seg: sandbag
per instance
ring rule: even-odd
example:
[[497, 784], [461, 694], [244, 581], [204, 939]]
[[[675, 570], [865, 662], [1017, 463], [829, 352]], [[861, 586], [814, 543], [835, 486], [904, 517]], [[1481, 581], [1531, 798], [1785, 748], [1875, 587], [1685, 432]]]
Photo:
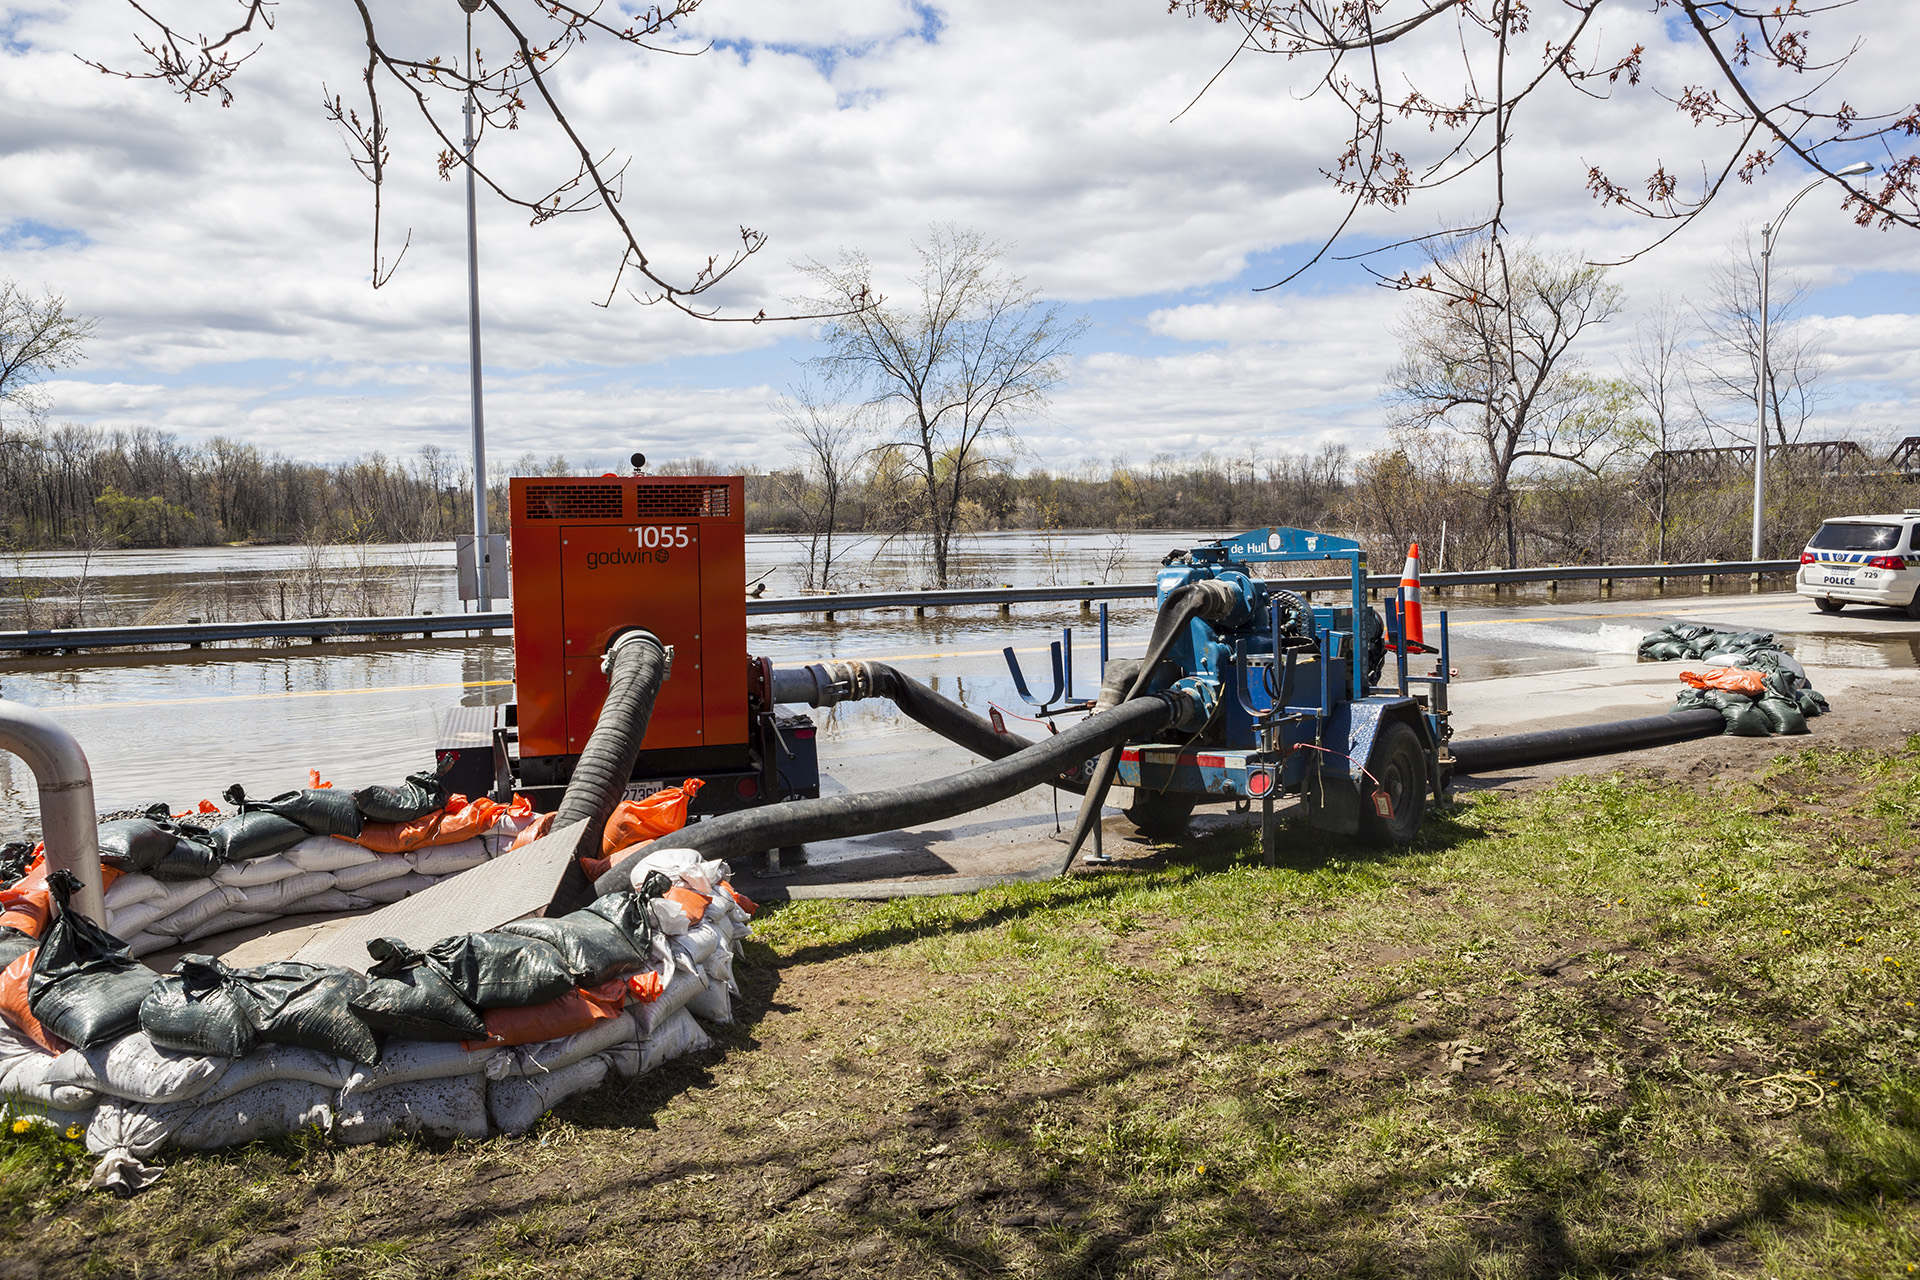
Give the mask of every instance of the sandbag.
[[689, 802], [705, 784], [702, 780], [689, 778], [680, 787], [665, 788], [651, 795], [633, 800], [624, 800], [615, 807], [603, 828], [601, 856], [611, 857], [622, 850], [651, 841], [680, 830], [687, 824]]
[[0, 891], [0, 927], [13, 929], [30, 938], [40, 939], [51, 922], [53, 912], [52, 897], [43, 874], [33, 873]]
[[216, 1103], [203, 1103], [177, 1120], [169, 1136], [171, 1145], [186, 1150], [209, 1150], [241, 1145], [258, 1140], [279, 1137], [313, 1127], [331, 1133], [333, 1126], [333, 1091], [319, 1084], [293, 1080], [274, 1080], [234, 1093]]
[[129, 952], [136, 959], [181, 945], [179, 939], [165, 935], [148, 932], [141, 932], [128, 940]]
[[685, 1006], [685, 1010], [709, 1025], [730, 1025], [734, 1020], [731, 995], [721, 982], [710, 980], [709, 985], [692, 996]]
[[1725, 736], [1763, 737], [1771, 735], [1768, 719], [1751, 701], [1745, 701], [1742, 705], [1722, 707], [1726, 723]]
[[281, 917], [281, 913], [274, 911], [262, 912], [239, 908], [232, 908], [205, 921], [178, 939], [181, 944], [193, 943], [209, 938], [277, 922]]
[[228, 967], [210, 955], [183, 956], [171, 973], [154, 983], [139, 1011], [140, 1028], [156, 1046], [181, 1052], [232, 1059], [242, 1058], [256, 1046], [257, 1036], [248, 1011], [227, 979]]
[[207, 877], [190, 880], [160, 882], [163, 891], [147, 901], [164, 908], [165, 914], [169, 915], [204, 895], [231, 886], [223, 886]]
[[426, 950], [425, 961], [439, 972], [468, 1004], [479, 1010], [512, 1009], [545, 1004], [570, 992], [575, 985], [557, 949], [535, 938], [498, 932], [485, 932], [445, 937]]
[[1810, 689], [1800, 691], [1796, 696], [1796, 704], [1806, 718], [1828, 713], [1830, 709], [1827, 699], [1817, 691]]
[[103, 859], [114, 859], [131, 871], [144, 872], [171, 852], [177, 837], [171, 825], [146, 817], [105, 821], [98, 826], [97, 839], [99, 851]]
[[337, 1094], [353, 1075], [355, 1068], [352, 1062], [312, 1050], [282, 1045], [261, 1045], [229, 1066], [214, 1085], [198, 1098], [199, 1105], [210, 1106], [247, 1089], [273, 1081], [298, 1081], [322, 1086], [331, 1094]]
[[588, 908], [557, 919], [531, 918], [504, 924], [499, 931], [538, 940], [551, 946], [558, 952], [574, 986], [590, 986], [646, 967], [652, 962], [643, 945], [637, 948], [628, 932]]
[[1766, 691], [1766, 673], [1758, 671], [1724, 667], [1707, 670], [1704, 674], [1687, 671], [1679, 672], [1679, 679], [1690, 686], [1700, 689], [1713, 689], [1742, 694], [1749, 697], [1757, 697]]
[[105, 887], [104, 902], [109, 911], [117, 911], [157, 899], [167, 892], [167, 886], [149, 875], [138, 873], [131, 873], [117, 878], [112, 885]]
[[207, 838], [182, 836], [177, 838], [171, 851], [150, 867], [147, 873], [160, 881], [202, 881], [211, 876], [222, 864], [221, 854]]
[[413, 867], [404, 855], [379, 856], [344, 842], [335, 842], [367, 856], [366, 861], [332, 871], [333, 887], [349, 892], [358, 892], [365, 886], [413, 874]]
[[330, 788], [311, 788], [285, 792], [263, 801], [248, 800], [241, 784], [235, 783], [226, 790], [223, 798], [239, 807], [242, 813], [261, 812], [270, 813], [292, 821], [309, 834], [321, 836], [342, 835], [350, 838], [358, 835], [364, 820], [353, 795]]
[[628, 1012], [643, 1038], [652, 1034], [662, 1026], [675, 1014], [681, 1011], [693, 997], [708, 988], [709, 980], [704, 971], [676, 969], [667, 981], [660, 995], [654, 1000], [631, 1005]]
[[90, 1090], [52, 1081], [52, 1071], [60, 1055], [52, 1053], [17, 1030], [4, 1020], [0, 1020], [0, 1098], [52, 1110], [77, 1111], [89, 1109], [98, 1103], [99, 1095]]
[[314, 836], [296, 844], [280, 855], [300, 871], [335, 873], [377, 861], [378, 855], [345, 838]]
[[541, 1116], [567, 1098], [599, 1086], [609, 1074], [609, 1060], [604, 1056], [594, 1054], [552, 1073], [530, 1077], [517, 1076], [489, 1082], [486, 1087], [486, 1107], [493, 1124], [503, 1133], [513, 1135], [525, 1133]]
[[25, 875], [35, 856], [34, 843], [22, 841], [0, 843], [0, 887], [8, 887]]
[[436, 878], [410, 872], [403, 875], [359, 886], [352, 891], [376, 904], [389, 904], [422, 891], [438, 882]]
[[439, 877], [470, 869], [488, 862], [491, 856], [483, 841], [476, 838], [450, 844], [439, 844], [417, 850], [405, 855], [419, 873]]
[[301, 872], [296, 875], [262, 885], [248, 886], [239, 890], [240, 900], [234, 904], [236, 910], [264, 913], [275, 915], [284, 914], [285, 905], [331, 888], [334, 882], [330, 872]]
[[378, 1062], [381, 1050], [371, 1030], [351, 1008], [351, 1001], [365, 990], [366, 979], [345, 969], [293, 961], [283, 961], [248, 969], [228, 970], [228, 980], [236, 984], [261, 1042], [302, 1047], [363, 1063]]
[[274, 813], [256, 810], [241, 813], [222, 822], [212, 829], [209, 840], [225, 862], [236, 862], [269, 856], [290, 848], [308, 838], [310, 833], [297, 823]]
[[378, 1141], [398, 1132], [417, 1133], [438, 1137], [484, 1139], [489, 1133], [485, 1101], [485, 1079], [478, 1073], [412, 1081], [364, 1091], [342, 1091], [335, 1115], [334, 1136], [343, 1143], [355, 1144]]
[[[589, 1056], [610, 1050], [623, 1043], [637, 1042], [640, 1037], [636, 1024], [628, 1017], [615, 1016], [596, 1020], [581, 1030], [566, 1036], [511, 1047], [489, 1066], [487, 1073], [490, 1079], [501, 1079], [517, 1075], [536, 1076], [560, 1070]], [[596, 996], [608, 995], [606, 991], [596, 991]]]
[[281, 910], [282, 917], [312, 914], [333, 914], [363, 909], [372, 905], [371, 900], [336, 889], [331, 888], [284, 905]]
[[369, 968], [366, 989], [352, 999], [353, 1010], [374, 1030], [405, 1040], [429, 1041], [476, 1040], [486, 1037], [485, 1025], [479, 1013], [463, 999], [450, 981], [437, 968], [426, 963], [425, 955], [395, 938], [379, 938], [366, 944], [375, 963]]
[[191, 898], [185, 905], [148, 925], [146, 931], [180, 938], [196, 931], [204, 924], [238, 905], [242, 900], [242, 891], [234, 887], [219, 885], [207, 880], [205, 889]]
[[1755, 705], [1766, 720], [1772, 733], [1790, 735], [1805, 734], [1810, 732], [1806, 719], [1795, 701], [1773, 696], [1760, 698]]
[[550, 811], [538, 815], [518, 832], [509, 846], [509, 851], [517, 850], [538, 840], [550, 833], [556, 814]]
[[224, 864], [217, 868], [212, 877], [213, 883], [242, 889], [269, 884], [302, 874], [304, 869], [292, 862], [286, 853], [246, 861]]
[[490, 1046], [514, 1046], [558, 1039], [584, 1031], [599, 1020], [620, 1018], [625, 1000], [624, 984], [617, 980], [599, 987], [577, 989], [540, 1005], [489, 1009], [484, 1014], [487, 1034], [485, 1041], [464, 1041], [469, 1050]]
[[713, 1048], [715, 1043], [686, 1010], [682, 1009], [670, 1017], [651, 1035], [639, 1043], [641, 1073], [648, 1072], [675, 1058], [688, 1054]]
[[503, 1052], [498, 1046], [486, 1045], [471, 1049], [458, 1042], [430, 1041], [394, 1041], [387, 1046], [380, 1063], [358, 1066], [342, 1087], [342, 1095], [358, 1092], [376, 1091], [406, 1082], [470, 1075], [487, 1071]]
[[173, 1103], [197, 1098], [215, 1086], [227, 1069], [229, 1060], [215, 1056], [181, 1053], [157, 1047], [144, 1031], [137, 1031], [109, 1043], [63, 1053], [50, 1072], [50, 1080], [116, 1098], [149, 1103]]
[[30, 1011], [50, 1033], [74, 1045], [86, 1048], [136, 1029], [140, 1005], [156, 976], [131, 956], [125, 943], [77, 910], [70, 897], [81, 885], [76, 875], [61, 869], [47, 878], [58, 914], [46, 930], [29, 974], [28, 1003]]
[[0, 972], [22, 956], [34, 950], [37, 945], [37, 940], [11, 928], [0, 928]]
[[363, 788], [352, 793], [353, 800], [366, 821], [381, 823], [406, 823], [443, 809], [449, 797], [441, 779], [455, 762], [450, 754], [434, 771], [409, 774], [400, 786], [390, 787], [377, 785]]

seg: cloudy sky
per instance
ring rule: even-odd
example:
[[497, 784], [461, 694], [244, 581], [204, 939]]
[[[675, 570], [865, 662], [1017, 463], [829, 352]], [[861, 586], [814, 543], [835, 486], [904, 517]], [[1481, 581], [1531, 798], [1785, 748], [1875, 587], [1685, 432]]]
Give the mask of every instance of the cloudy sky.
[[[1037, 461], [1060, 468], [1124, 455], [1306, 452], [1331, 439], [1363, 449], [1379, 441], [1400, 298], [1348, 263], [1325, 262], [1282, 291], [1253, 292], [1304, 263], [1343, 212], [1320, 172], [1343, 146], [1342, 117], [1282, 62], [1242, 56], [1190, 111], [1179, 114], [1235, 48], [1235, 31], [1166, 12], [1165, 0], [939, 5], [883, 0], [708, 0], [670, 42], [688, 58], [589, 44], [555, 74], [575, 123], [597, 147], [631, 157], [622, 207], [663, 272], [686, 278], [749, 224], [771, 241], [716, 297], [735, 315], [776, 308], [803, 287], [794, 262], [858, 248], [874, 262], [883, 292], [901, 295], [913, 245], [935, 221], [966, 225], [1009, 246], [1008, 267], [1091, 323], [1049, 413], [1022, 431]], [[51, 384], [56, 419], [234, 437], [305, 459], [467, 446], [464, 187], [436, 180], [435, 145], [396, 95], [386, 246], [410, 245], [390, 284], [369, 288], [371, 201], [320, 101], [357, 85], [357, 19], [342, 0], [283, 5], [224, 108], [90, 70], [81, 59], [137, 66], [133, 11], [122, 0], [0, 6], [0, 275], [57, 291], [100, 323], [85, 364]], [[480, 224], [489, 453], [562, 453], [577, 464], [609, 465], [633, 451], [770, 465], [786, 447], [769, 405], [817, 349], [806, 325], [712, 325], [622, 298], [601, 309], [618, 249], [602, 217], [588, 213], [534, 227], [510, 206], [483, 200]], [[1798, 206], [1775, 261], [1808, 288], [1801, 321], [1829, 351], [1822, 435], [1920, 432], [1920, 233], [1856, 229], [1831, 194], [1817, 191]], [[1510, 166], [1512, 223], [1547, 246], [1606, 260], [1648, 242], [1648, 224], [1598, 207], [1582, 190], [1590, 163], [1631, 178], [1657, 160], [1689, 173], [1729, 140], [1691, 127], [1644, 89], [1596, 104], [1557, 90], [1521, 118]], [[1708, 214], [1659, 251], [1616, 272], [1631, 308], [1586, 349], [1596, 371], [1615, 372], [1636, 318], [1664, 293], [1685, 309], [1744, 230], [1765, 221], [1806, 179], [1785, 165], [1749, 188], [1732, 186]], [[1830, 47], [1868, 34], [1847, 77], [1857, 104], [1892, 106], [1914, 79], [1898, 53], [1920, 35], [1920, 10], [1896, 0], [1863, 0]], [[1343, 252], [1384, 245], [1485, 209], [1489, 189], [1472, 182], [1357, 220]], [[1608, 52], [1645, 42], [1653, 80], [1678, 87], [1705, 74], [1645, 5], [1622, 5], [1599, 36]], [[396, 49], [458, 57], [461, 13], [454, 0], [376, 5]], [[528, 189], [570, 174], [551, 129], [532, 123], [483, 144], [497, 172]], [[1405, 71], [1455, 93], [1458, 55], [1444, 34], [1397, 52]], [[237, 10], [230, 0], [159, 0], [157, 11], [206, 27]], [[1401, 249], [1372, 260], [1390, 273], [1415, 262]], [[475, 41], [496, 60], [503, 43], [482, 24]]]

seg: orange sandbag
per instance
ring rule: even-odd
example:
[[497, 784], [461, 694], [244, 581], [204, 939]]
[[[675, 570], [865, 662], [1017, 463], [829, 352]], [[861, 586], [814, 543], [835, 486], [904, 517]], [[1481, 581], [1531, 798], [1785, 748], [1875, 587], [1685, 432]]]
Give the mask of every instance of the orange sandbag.
[[491, 829], [506, 807], [491, 799], [483, 797], [455, 807], [451, 799], [428, 843], [432, 845], [450, 844], [479, 837]]
[[602, 855], [608, 856], [634, 845], [641, 844], [678, 831], [686, 825], [688, 803], [705, 784], [701, 779], [686, 779], [680, 787], [668, 788], [638, 800], [623, 801], [615, 808], [604, 829]]
[[467, 1049], [521, 1045], [556, 1039], [581, 1031], [604, 1019], [620, 1016], [628, 992], [624, 976], [591, 988], [581, 988], [543, 1004], [516, 1008], [485, 1010], [483, 1016], [488, 1035], [486, 1039], [462, 1042]]
[[665, 987], [665, 983], [661, 975], [654, 970], [630, 975], [625, 979], [629, 995], [635, 1002], [648, 1003], [659, 998]]
[[698, 924], [704, 916], [711, 899], [683, 886], [676, 886], [663, 895], [667, 899], [676, 903], [684, 910], [691, 924]]
[[756, 903], [738, 890], [728, 881], [722, 881], [721, 887], [746, 914], [750, 918], [757, 913], [758, 908]]
[[519, 833], [509, 847], [509, 851], [516, 850], [537, 840], [548, 834], [552, 827], [555, 815], [552, 811], [540, 815], [528, 826]]
[[51, 894], [46, 882], [46, 870], [43, 862], [8, 888], [0, 890], [0, 926], [16, 929], [37, 940], [41, 937], [52, 916]]
[[53, 1054], [63, 1053], [68, 1047], [65, 1042], [45, 1029], [28, 1007], [28, 985], [30, 973], [37, 954], [37, 948], [18, 957], [0, 973], [0, 1015], [25, 1037]]
[[1734, 668], [1714, 668], [1702, 675], [1691, 672], [1680, 672], [1680, 680], [1695, 689], [1712, 689], [1740, 694], [1756, 698], [1765, 695], [1767, 674], [1763, 672]]
[[443, 817], [443, 813], [435, 812], [409, 822], [399, 823], [365, 823], [358, 837], [339, 836], [376, 853], [395, 854], [413, 851], [435, 842], [434, 838]]

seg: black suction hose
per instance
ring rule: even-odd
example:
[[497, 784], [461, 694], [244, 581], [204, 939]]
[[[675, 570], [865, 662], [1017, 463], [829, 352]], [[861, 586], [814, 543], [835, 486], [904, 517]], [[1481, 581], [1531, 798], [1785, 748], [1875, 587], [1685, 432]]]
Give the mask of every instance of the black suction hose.
[[1726, 722], [1720, 710], [1706, 708], [1635, 719], [1477, 739], [1453, 741], [1450, 746], [1455, 772], [1463, 774], [1483, 773], [1647, 748], [1724, 733]]
[[671, 672], [671, 655], [655, 635], [637, 627], [616, 637], [603, 662], [610, 686], [596, 723], [579, 758], [553, 820], [556, 829], [586, 819], [576, 854], [599, 855], [604, 827], [632, 776], [659, 689]]
[[[1143, 734], [1155, 733], [1178, 721], [1189, 708], [1185, 695], [1163, 694], [1142, 698], [1089, 719], [1005, 758], [952, 776], [890, 789], [791, 802], [717, 816], [653, 842], [664, 847], [696, 849], [706, 860], [731, 858], [791, 845], [884, 832], [977, 810], [1049, 780], [1092, 755]], [[637, 854], [612, 868], [593, 885], [599, 896], [631, 888], [631, 872], [641, 859]]]

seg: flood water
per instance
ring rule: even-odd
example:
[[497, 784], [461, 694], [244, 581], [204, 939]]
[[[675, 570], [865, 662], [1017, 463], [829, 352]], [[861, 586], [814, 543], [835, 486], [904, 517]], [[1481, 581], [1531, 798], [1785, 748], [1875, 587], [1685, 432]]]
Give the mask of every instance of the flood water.
[[[0, 695], [51, 710], [78, 736], [93, 765], [97, 801], [104, 812], [161, 802], [183, 809], [238, 782], [260, 795], [306, 785], [309, 769], [347, 786], [392, 780], [430, 763], [439, 715], [452, 706], [500, 704], [513, 699], [510, 636], [404, 643], [352, 643], [0, 658]], [[1017, 605], [1004, 617], [993, 607], [909, 610], [750, 619], [749, 649], [782, 665], [832, 658], [883, 658], [984, 715], [991, 704], [1026, 714], [999, 650], [1014, 646], [1036, 693], [1051, 687], [1045, 645], [1075, 628], [1075, 693], [1090, 697], [1097, 685], [1096, 616], [1065, 606]], [[1452, 610], [1452, 660], [1462, 680], [1634, 661], [1638, 639], [1668, 611], [1699, 605], [1698, 594], [1666, 596], [1624, 584], [1602, 605], [1590, 583], [1561, 592], [1549, 612], [1545, 590], [1499, 596], [1453, 592], [1428, 602], [1430, 638], [1435, 607]], [[277, 598], [281, 581], [299, 588], [318, 576], [301, 548], [221, 548], [97, 555], [86, 567], [94, 597], [116, 611], [172, 609], [185, 599]], [[1156, 531], [1132, 536], [999, 534], [974, 539], [960, 561], [960, 573], [974, 581], [1030, 584], [1149, 581], [1165, 551], [1216, 535]], [[1808, 609], [1786, 608], [1797, 632], [1787, 640], [1809, 666], [1920, 666], [1920, 641], [1889, 621], [1886, 633], [1814, 632]], [[900, 738], [900, 767], [910, 775], [916, 728], [881, 703], [858, 703], [819, 712], [823, 763], [868, 743]], [[373, 548], [348, 568], [403, 570], [418, 580], [418, 609], [457, 612], [449, 547]], [[845, 588], [920, 585], [912, 547], [860, 548], [850, 559]], [[0, 753], [0, 837], [27, 827], [36, 809], [31, 774], [13, 757]], [[795, 548], [785, 537], [750, 537], [748, 580], [767, 574], [770, 596], [793, 593]], [[1117, 603], [1109, 613], [1113, 653], [1138, 654], [1151, 623], [1151, 601]], [[78, 572], [74, 557], [23, 557], [54, 579]], [[1028, 734], [1045, 730], [1009, 721]], [[1743, 585], [1725, 603], [1738, 606]]]

